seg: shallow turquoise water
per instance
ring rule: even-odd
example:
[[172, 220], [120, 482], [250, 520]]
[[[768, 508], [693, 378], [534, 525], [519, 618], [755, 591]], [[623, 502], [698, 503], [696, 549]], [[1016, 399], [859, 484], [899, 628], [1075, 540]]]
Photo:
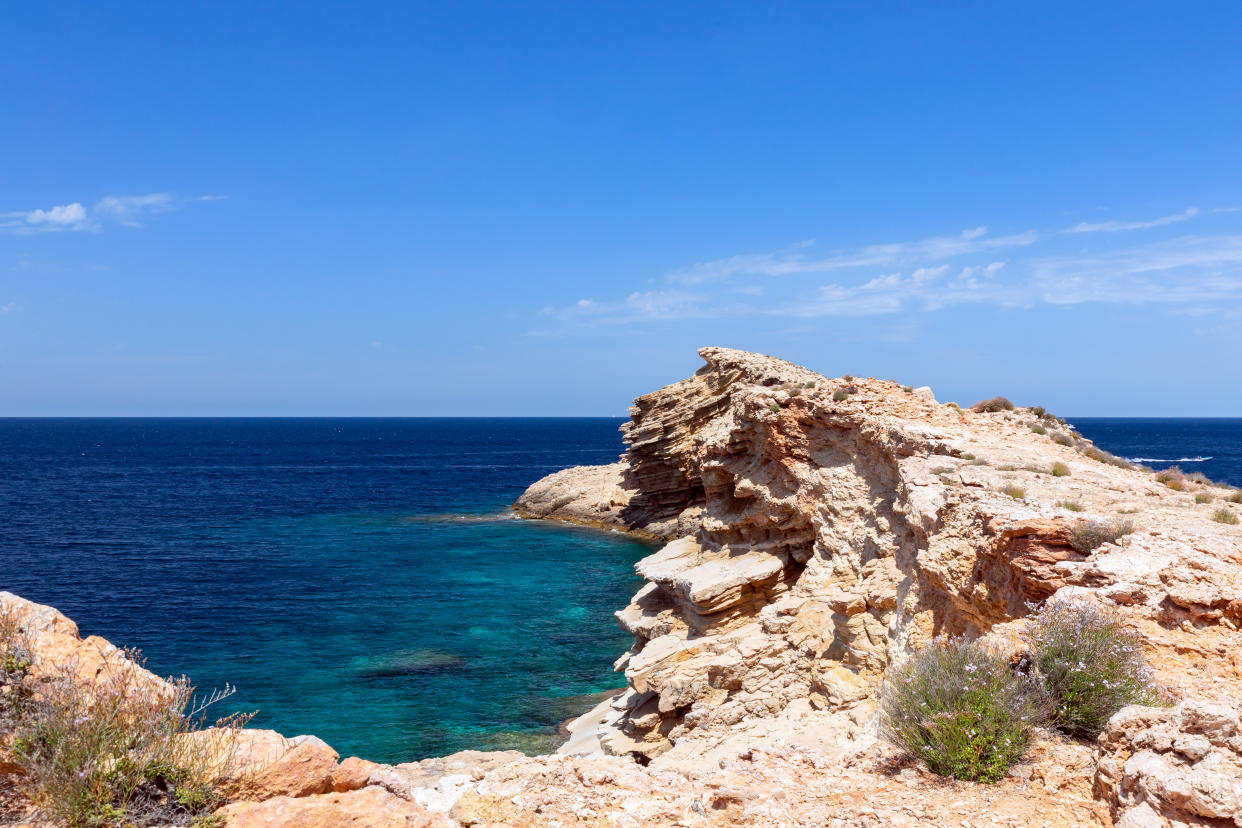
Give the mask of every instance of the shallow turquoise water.
[[587, 695], [624, 685], [610, 665], [632, 642], [611, 616], [641, 584], [631, 568], [651, 547], [624, 535], [508, 518], [503, 512], [529, 482], [560, 467], [614, 460], [621, 449], [616, 420], [160, 420], [152, 421], [23, 421], [0, 422], [5, 451], [0, 474], [0, 587], [59, 607], [89, 633], [144, 650], [157, 673], [188, 673], [201, 688], [238, 685], [234, 708], [260, 711], [254, 725], [320, 736], [341, 752], [381, 761], [406, 761], [467, 748], [545, 748], [558, 723], [590, 705]]

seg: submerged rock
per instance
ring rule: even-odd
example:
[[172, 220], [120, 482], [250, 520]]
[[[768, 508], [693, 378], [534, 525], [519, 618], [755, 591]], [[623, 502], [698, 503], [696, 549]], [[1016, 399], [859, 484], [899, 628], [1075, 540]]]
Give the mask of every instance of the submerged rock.
[[401, 676], [454, 668], [465, 664], [465, 660], [458, 655], [430, 649], [420, 648], [369, 656], [355, 660], [352, 666], [353, 671], [359, 676], [368, 678]]

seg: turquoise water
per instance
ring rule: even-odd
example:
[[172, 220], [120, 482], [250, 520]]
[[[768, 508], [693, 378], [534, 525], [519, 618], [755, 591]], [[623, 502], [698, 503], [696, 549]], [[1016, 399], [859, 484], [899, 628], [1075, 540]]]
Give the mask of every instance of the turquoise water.
[[623, 535], [509, 518], [504, 511], [529, 482], [560, 467], [613, 461], [622, 449], [615, 420], [73, 420], [65, 421], [0, 421], [0, 587], [61, 608], [87, 633], [143, 649], [154, 671], [189, 674], [201, 688], [238, 685], [234, 708], [260, 711], [254, 726], [319, 735], [341, 752], [381, 761], [407, 761], [468, 748], [547, 749], [559, 722], [591, 705], [590, 695], [625, 684], [610, 665], [632, 642], [611, 617], [640, 585], [631, 566], [652, 547]]

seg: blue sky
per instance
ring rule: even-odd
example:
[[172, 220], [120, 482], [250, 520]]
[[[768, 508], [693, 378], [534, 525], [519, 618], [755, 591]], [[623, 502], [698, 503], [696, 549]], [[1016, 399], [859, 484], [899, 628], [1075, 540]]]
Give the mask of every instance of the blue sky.
[[891, 377], [966, 403], [998, 393], [1069, 415], [1242, 415], [1242, 4], [928, 4], [214, 3], [9, 4], [0, 18], [0, 415], [623, 415], [630, 398], [695, 371], [701, 344], [770, 352], [827, 373]]

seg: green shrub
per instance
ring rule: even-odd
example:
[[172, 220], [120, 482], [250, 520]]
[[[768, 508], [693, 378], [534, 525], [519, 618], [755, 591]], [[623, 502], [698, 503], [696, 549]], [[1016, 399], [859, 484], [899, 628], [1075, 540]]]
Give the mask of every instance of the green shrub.
[[1086, 554], [1105, 544], [1114, 542], [1121, 537], [1134, 532], [1134, 525], [1129, 521], [1122, 520], [1110, 522], [1088, 521], [1079, 524], [1071, 530], [1070, 542], [1072, 547], [1081, 553]]
[[1227, 508], [1221, 507], [1214, 512], [1212, 517], [1215, 522], [1230, 525], [1235, 525], [1239, 524], [1239, 517]]
[[1053, 720], [1057, 727], [1073, 735], [1093, 737], [1119, 709], [1131, 704], [1156, 705], [1163, 701], [1153, 682], [1137, 636], [1124, 628], [1118, 616], [1087, 601], [1063, 600], [1047, 602], [1027, 624], [1022, 636], [1029, 647], [1033, 674], [1050, 696], [1054, 705]]
[[1081, 502], [1077, 501], [1057, 501], [1056, 506], [1075, 512], [1082, 512], [1084, 508]]
[[1006, 656], [976, 643], [938, 639], [901, 665], [889, 669], [880, 697], [880, 733], [925, 764], [932, 772], [962, 780], [992, 783], [1004, 777], [1009, 767], [1020, 759], [1030, 741], [1034, 729], [1048, 719], [1049, 706], [1045, 697], [1027, 680], [1015, 675]]
[[850, 393], [846, 388], [842, 388], [835, 391], [832, 397], [833, 401], [838, 402], [842, 402], [848, 399]]
[[1001, 493], [1005, 494], [1016, 500], [1020, 500], [1025, 498], [1025, 490], [1020, 487], [1009, 485], [1000, 489]]
[[1003, 411], [1012, 411], [1016, 408], [1013, 403], [1003, 396], [998, 396], [990, 399], [981, 401], [972, 406], [972, 411], [987, 413], [991, 413]]
[[975, 460], [976, 456], [971, 453], [963, 453], [960, 455], [960, 459], [967, 460]]
[[1065, 463], [1059, 462], [1054, 462], [1051, 468], [1051, 474], [1055, 477], [1063, 477], [1068, 476], [1072, 473], [1069, 468]]
[[1040, 424], [1036, 423], [1031, 425], [1030, 428], [1032, 432], [1041, 435], [1046, 435], [1047, 433], [1046, 429]]
[[1203, 504], [1211, 502], [1213, 498], [1210, 494], [1204, 493], [1197, 493], [1194, 499], [1196, 504]]
[[778, 403], [774, 402], [769, 405], [769, 410], [775, 413], [780, 413], [781, 409], [780, 405]]

